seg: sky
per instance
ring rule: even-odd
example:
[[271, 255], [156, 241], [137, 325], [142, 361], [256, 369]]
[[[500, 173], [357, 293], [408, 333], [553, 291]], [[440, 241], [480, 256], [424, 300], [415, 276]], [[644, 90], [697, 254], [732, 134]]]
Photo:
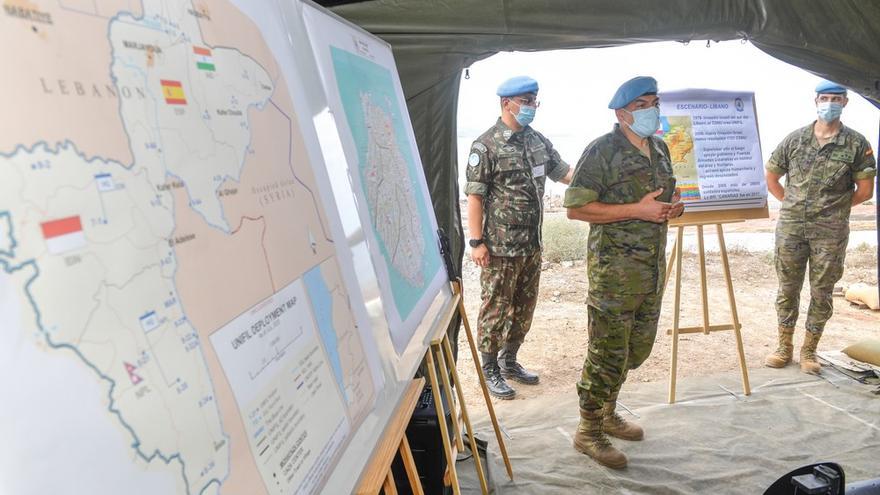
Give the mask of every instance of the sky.
[[[531, 126], [549, 138], [564, 160], [574, 166], [588, 142], [610, 131], [616, 121], [612, 110], [607, 109], [608, 102], [621, 83], [637, 75], [648, 75], [657, 78], [660, 92], [692, 88], [754, 92], [763, 158], [765, 162], [780, 141], [792, 131], [815, 121], [814, 88], [821, 79], [815, 75], [776, 59], [750, 44], [739, 41], [714, 42], [707, 48], [705, 40], [688, 43], [668, 42], [629, 45], [624, 47], [534, 52], [503, 52], [471, 65], [468, 79], [462, 74], [458, 113], [458, 157], [461, 191], [464, 187], [464, 173], [471, 142], [494, 124], [500, 113], [496, 87], [511, 76], [529, 75], [539, 81], [541, 105]], [[880, 110], [860, 96], [850, 91], [849, 102], [841, 117], [843, 123], [864, 135], [877, 151]], [[548, 181], [547, 192], [556, 195], [563, 195], [565, 186]]]

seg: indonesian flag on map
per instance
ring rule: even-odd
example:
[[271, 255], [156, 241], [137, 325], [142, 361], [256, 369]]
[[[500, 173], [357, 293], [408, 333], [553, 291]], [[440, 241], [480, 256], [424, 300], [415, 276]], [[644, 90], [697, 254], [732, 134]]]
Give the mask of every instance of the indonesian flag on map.
[[82, 228], [81, 221], [79, 216], [73, 216], [46, 222], [41, 224], [42, 233], [48, 247], [49, 252], [56, 255], [85, 246], [86, 242]]

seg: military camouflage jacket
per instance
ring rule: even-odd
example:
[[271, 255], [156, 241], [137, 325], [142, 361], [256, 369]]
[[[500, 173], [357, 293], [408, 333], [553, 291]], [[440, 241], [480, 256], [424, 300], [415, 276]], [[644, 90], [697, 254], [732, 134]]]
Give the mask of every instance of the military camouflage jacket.
[[496, 124], [474, 141], [468, 161], [465, 193], [483, 196], [483, 237], [491, 255], [508, 257], [530, 255], [541, 249], [542, 202], [546, 176], [557, 182], [566, 176], [571, 167], [561, 159], [548, 139], [528, 126], [515, 133], [499, 118]]
[[[625, 204], [639, 202], [644, 195], [663, 187], [673, 174], [667, 144], [653, 135], [650, 139], [651, 161], [628, 141], [616, 124], [614, 130], [589, 144], [577, 164], [570, 187], [566, 190], [564, 207], [576, 208], [594, 201], [611, 204]], [[622, 294], [648, 294], [663, 290], [667, 225], [638, 220], [627, 220], [604, 224], [591, 224], [588, 240], [588, 260], [589, 288], [591, 292]]]
[[814, 123], [790, 133], [775, 150], [766, 165], [767, 171], [786, 176], [785, 193], [779, 220], [780, 228], [804, 228], [803, 235], [825, 237], [848, 234], [852, 194], [855, 180], [873, 178], [876, 174], [876, 163], [870, 145], [862, 135], [843, 125], [834, 141], [829, 142], [820, 148], [813, 132]]

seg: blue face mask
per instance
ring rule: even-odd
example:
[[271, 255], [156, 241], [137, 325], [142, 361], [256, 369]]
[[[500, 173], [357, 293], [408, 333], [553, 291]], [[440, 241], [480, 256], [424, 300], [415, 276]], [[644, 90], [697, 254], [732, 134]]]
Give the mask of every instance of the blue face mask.
[[646, 138], [656, 133], [660, 126], [660, 116], [658, 107], [652, 107], [631, 112], [624, 110], [632, 115], [634, 122], [631, 124], [627, 124], [631, 129], [635, 133], [642, 138]]
[[517, 102], [519, 108], [519, 112], [514, 116], [516, 120], [522, 127], [526, 127], [534, 120], [536, 112], [537, 107], [531, 106], [522, 105]]
[[817, 114], [820, 119], [826, 122], [831, 122], [839, 118], [842, 112], [843, 108], [841, 104], [833, 102], [822, 102], [817, 105]]

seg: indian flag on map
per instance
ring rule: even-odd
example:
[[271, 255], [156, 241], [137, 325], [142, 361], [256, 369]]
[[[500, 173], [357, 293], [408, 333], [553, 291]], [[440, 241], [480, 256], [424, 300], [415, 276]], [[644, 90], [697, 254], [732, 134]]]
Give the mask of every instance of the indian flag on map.
[[45, 222], [41, 224], [42, 233], [47, 245], [49, 252], [56, 255], [85, 246], [86, 242], [82, 228], [80, 217], [78, 215]]
[[211, 50], [203, 47], [194, 46], [193, 51], [196, 57], [196, 65], [198, 69], [208, 71], [215, 71], [215, 67], [212, 56]]
[[182, 85], [179, 81], [167, 80], [160, 80], [164, 97], [167, 104], [187, 105], [187, 103]]

